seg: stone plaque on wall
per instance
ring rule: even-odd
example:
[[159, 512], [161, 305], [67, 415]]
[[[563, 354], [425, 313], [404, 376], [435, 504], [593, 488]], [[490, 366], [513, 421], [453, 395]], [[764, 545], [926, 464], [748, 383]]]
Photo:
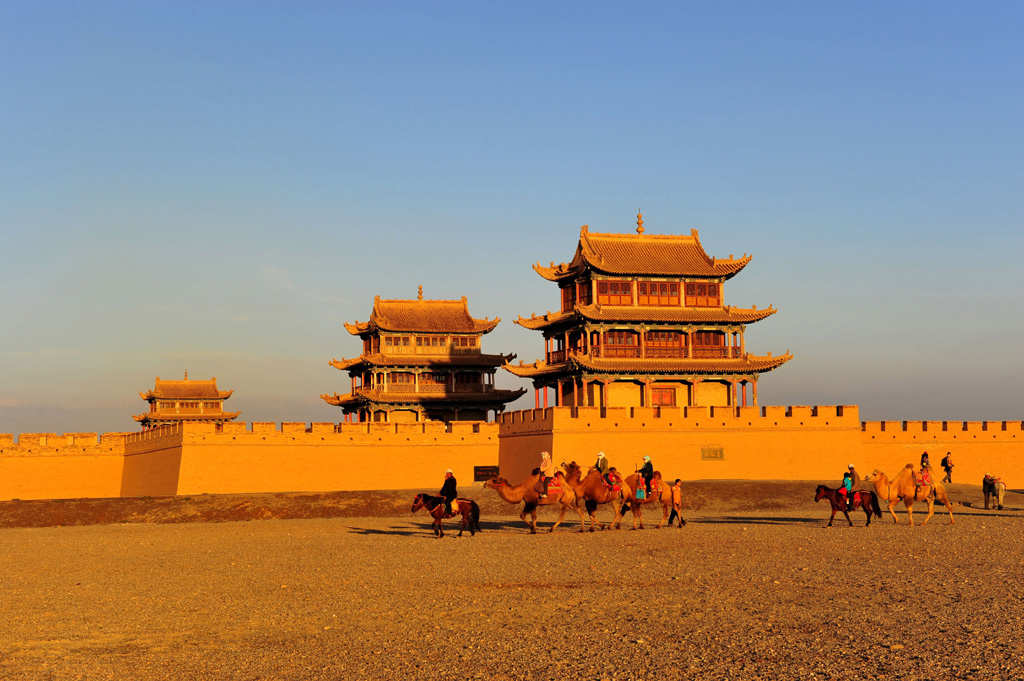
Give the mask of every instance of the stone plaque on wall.
[[704, 460], [724, 460], [724, 448], [720, 447], [702, 447], [701, 453]]

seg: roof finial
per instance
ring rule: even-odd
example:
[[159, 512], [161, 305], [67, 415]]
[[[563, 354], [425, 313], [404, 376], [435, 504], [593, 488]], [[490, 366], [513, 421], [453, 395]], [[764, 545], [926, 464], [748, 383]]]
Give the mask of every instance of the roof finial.
[[636, 230], [639, 235], [642, 235], [644, 231], [643, 224], [642, 215], [638, 209], [637, 220], [637, 228]]
[[418, 290], [418, 300], [423, 300], [423, 289], [422, 285], [419, 285]]
[[188, 378], [188, 375], [187, 368], [184, 373], [184, 380], [186, 381], [190, 380]]

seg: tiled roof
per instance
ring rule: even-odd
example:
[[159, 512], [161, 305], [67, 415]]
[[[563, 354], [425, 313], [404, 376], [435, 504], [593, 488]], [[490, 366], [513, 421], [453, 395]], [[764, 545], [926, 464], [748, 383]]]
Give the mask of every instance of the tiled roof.
[[581, 229], [579, 244], [572, 262], [545, 267], [537, 263], [533, 268], [544, 278], [555, 281], [576, 277], [585, 269], [589, 268], [605, 274], [723, 278], [731, 278], [750, 262], [751, 256], [745, 255], [741, 258], [718, 259], [708, 256], [700, 244], [698, 231], [694, 229], [687, 235], [615, 234], [591, 233], [585, 224]]
[[333, 360], [328, 364], [340, 370], [351, 370], [362, 366], [409, 367], [443, 367], [456, 369], [460, 367], [496, 367], [515, 358], [516, 354], [512, 353], [505, 355], [474, 354], [458, 355], [390, 355], [375, 353], [351, 359]]
[[360, 335], [379, 330], [404, 332], [470, 334], [487, 333], [494, 329], [501, 319], [476, 319], [469, 314], [466, 296], [459, 300], [383, 300], [377, 295], [369, 322], [345, 324], [345, 328], [353, 335]]
[[321, 398], [329, 404], [343, 407], [369, 403], [394, 404], [406, 404], [429, 403], [433, 404], [452, 403], [483, 403], [490, 404], [511, 402], [526, 393], [526, 388], [511, 390], [497, 390], [475, 393], [394, 393], [369, 389], [357, 389], [354, 393], [326, 395], [322, 393]]
[[158, 376], [155, 380], [155, 388], [145, 393], [140, 393], [141, 398], [148, 401], [156, 399], [227, 399], [234, 391], [221, 391], [217, 389], [215, 377], [208, 380], [190, 380], [186, 377], [183, 381], [163, 381]]
[[136, 421], [142, 423], [166, 423], [184, 421], [224, 421], [236, 419], [240, 414], [240, 410], [235, 412], [225, 412], [210, 414], [156, 414], [150, 413], [131, 416]]
[[506, 364], [502, 367], [519, 377], [530, 378], [559, 374], [570, 374], [581, 369], [596, 372], [615, 374], [672, 374], [676, 375], [699, 374], [746, 374], [770, 371], [793, 359], [789, 351], [784, 355], [775, 357], [747, 355], [736, 359], [661, 359], [633, 358], [594, 358], [587, 356], [572, 356], [568, 363], [549, 364], [543, 361], [517, 365]]
[[592, 304], [585, 306], [576, 306], [573, 311], [553, 313], [529, 318], [518, 318], [515, 323], [528, 329], [534, 330], [541, 329], [580, 319], [611, 322], [654, 322], [688, 324], [693, 323], [711, 323], [738, 324], [753, 323], [776, 313], [776, 309], [770, 307], [760, 310], [754, 308], [746, 309], [727, 306], [720, 308], [676, 307], [660, 306], [600, 306]]

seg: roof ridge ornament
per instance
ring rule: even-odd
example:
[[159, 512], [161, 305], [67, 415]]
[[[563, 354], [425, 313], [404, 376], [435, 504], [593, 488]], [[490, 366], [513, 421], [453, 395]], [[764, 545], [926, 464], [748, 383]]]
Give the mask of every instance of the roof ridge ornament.
[[417, 299], [421, 301], [423, 300], [423, 286], [419, 284], [418, 291], [418, 297]]
[[637, 227], [636, 231], [638, 235], [642, 236], [644, 232], [642, 216], [638, 208], [637, 221]]
[[184, 380], [186, 381], [190, 380], [188, 378], [188, 375], [187, 368], [184, 373]]

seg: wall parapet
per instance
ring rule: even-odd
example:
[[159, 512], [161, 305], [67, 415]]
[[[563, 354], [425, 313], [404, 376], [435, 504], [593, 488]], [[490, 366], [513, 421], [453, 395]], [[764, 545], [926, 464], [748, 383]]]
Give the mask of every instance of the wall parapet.
[[557, 430], [628, 430], [632, 429], [655, 430], [771, 430], [812, 429], [862, 429], [858, 407], [854, 405], [792, 406], [730, 407], [721, 406], [689, 407], [639, 407], [617, 408], [589, 407], [551, 407], [502, 413], [496, 421], [502, 436], [528, 435]]
[[115, 456], [124, 454], [125, 440], [131, 433], [119, 432], [98, 434], [94, 432], [88, 433], [77, 432], [60, 434], [52, 433], [23, 433], [19, 435], [16, 442], [13, 434], [0, 434], [0, 456], [10, 457], [31, 456]]

